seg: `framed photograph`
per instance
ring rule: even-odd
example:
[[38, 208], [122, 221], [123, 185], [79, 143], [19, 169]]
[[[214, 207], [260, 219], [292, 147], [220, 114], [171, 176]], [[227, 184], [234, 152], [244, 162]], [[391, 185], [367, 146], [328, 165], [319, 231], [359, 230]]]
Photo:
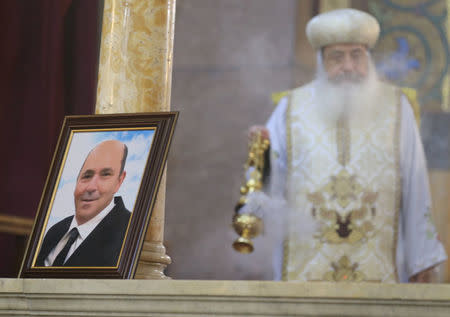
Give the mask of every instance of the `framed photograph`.
[[163, 172], [168, 152], [178, 115], [177, 112], [156, 113], [70, 116], [65, 118], [28, 244], [20, 272], [18, 277], [77, 278], [133, 278]]

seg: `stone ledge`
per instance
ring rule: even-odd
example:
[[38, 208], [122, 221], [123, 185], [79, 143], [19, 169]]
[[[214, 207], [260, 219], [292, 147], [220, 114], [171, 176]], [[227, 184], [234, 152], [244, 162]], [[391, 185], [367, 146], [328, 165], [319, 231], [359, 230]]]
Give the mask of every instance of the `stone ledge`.
[[450, 285], [347, 284], [317, 283], [294, 283], [259, 281], [247, 281], [133, 280], [79, 280], [57, 279], [0, 279], [0, 316], [163, 316], [334, 316], [449, 316], [450, 308]]

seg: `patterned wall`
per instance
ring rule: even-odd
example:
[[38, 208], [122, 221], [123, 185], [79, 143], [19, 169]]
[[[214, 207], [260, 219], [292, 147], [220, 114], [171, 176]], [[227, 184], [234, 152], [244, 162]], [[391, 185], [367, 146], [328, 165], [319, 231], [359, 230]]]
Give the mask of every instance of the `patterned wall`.
[[380, 38], [374, 53], [379, 71], [389, 79], [400, 85], [418, 89], [420, 102], [424, 110], [438, 111], [448, 106], [443, 104], [443, 95], [444, 86], [448, 84], [449, 47], [447, 33], [447, 0], [370, 0], [369, 5], [369, 11], [379, 20], [381, 27]]
[[[399, 85], [411, 87], [417, 90], [422, 112], [421, 134], [428, 163], [430, 184], [433, 204], [433, 218], [448, 254], [450, 254], [450, 191], [450, 150], [449, 73], [449, 14], [450, 0], [370, 0], [368, 4], [369, 11], [377, 18], [381, 26], [380, 38], [374, 53], [379, 73]], [[441, 266], [440, 281], [450, 282], [450, 260]]]

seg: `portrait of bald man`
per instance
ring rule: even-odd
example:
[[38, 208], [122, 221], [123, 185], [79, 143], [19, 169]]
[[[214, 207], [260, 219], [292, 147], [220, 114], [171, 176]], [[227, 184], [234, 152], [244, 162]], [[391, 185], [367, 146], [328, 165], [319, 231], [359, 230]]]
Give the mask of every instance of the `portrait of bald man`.
[[77, 267], [81, 266], [100, 267], [107, 267], [116, 266], [120, 253], [126, 232], [131, 213], [126, 208], [120, 196], [115, 196], [126, 176], [125, 164], [129, 148], [123, 143], [116, 140], [107, 140], [96, 145], [88, 154], [77, 177], [74, 193], [75, 214], [67, 217], [52, 226], [45, 235], [36, 262], [36, 266], [54, 266]]

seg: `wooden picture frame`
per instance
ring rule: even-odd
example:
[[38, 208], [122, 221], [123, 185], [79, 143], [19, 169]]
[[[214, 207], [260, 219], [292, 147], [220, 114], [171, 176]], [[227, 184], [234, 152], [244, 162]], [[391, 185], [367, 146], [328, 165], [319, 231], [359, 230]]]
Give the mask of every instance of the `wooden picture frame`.
[[[65, 118], [38, 209], [33, 228], [19, 274], [20, 278], [116, 278], [129, 279], [134, 277], [140, 253], [155, 201], [175, 126], [178, 116], [178, 112], [72, 116]], [[66, 259], [63, 264], [51, 266], [69, 239], [69, 223], [71, 228], [78, 225], [79, 233], [72, 248], [67, 255], [60, 255]], [[109, 152], [104, 150], [118, 145], [121, 151]], [[96, 187], [99, 180], [109, 182], [100, 189]], [[95, 182], [88, 191], [82, 183]], [[88, 224], [84, 228], [80, 219], [86, 220]], [[72, 207], [71, 212], [64, 211], [67, 205]], [[84, 231], [89, 226], [92, 231], [86, 235]], [[124, 217], [114, 218], [120, 212]], [[116, 232], [122, 232], [122, 236], [116, 237]], [[123, 195], [123, 199], [111, 197], [118, 197], [119, 193]], [[113, 163], [104, 163], [109, 159]], [[115, 168], [103, 168], [110, 165]]]

